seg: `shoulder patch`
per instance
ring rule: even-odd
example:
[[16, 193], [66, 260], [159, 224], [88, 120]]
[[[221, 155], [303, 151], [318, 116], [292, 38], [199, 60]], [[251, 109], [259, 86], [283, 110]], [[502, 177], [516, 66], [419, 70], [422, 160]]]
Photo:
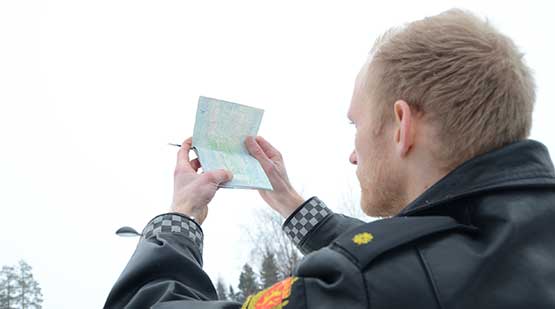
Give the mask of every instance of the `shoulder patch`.
[[293, 285], [298, 279], [298, 277], [289, 277], [256, 294], [249, 296], [241, 308], [244, 309], [279, 309], [285, 307], [289, 302], [289, 298], [291, 294], [291, 290]]
[[461, 224], [451, 217], [441, 216], [424, 216], [420, 217], [395, 217], [379, 220], [364, 224], [339, 236], [332, 244], [332, 248], [337, 248], [351, 257], [360, 269], [365, 268], [373, 260], [377, 257], [386, 252], [402, 245], [419, 239], [428, 235], [455, 230], [467, 231], [478, 230], [474, 227]]

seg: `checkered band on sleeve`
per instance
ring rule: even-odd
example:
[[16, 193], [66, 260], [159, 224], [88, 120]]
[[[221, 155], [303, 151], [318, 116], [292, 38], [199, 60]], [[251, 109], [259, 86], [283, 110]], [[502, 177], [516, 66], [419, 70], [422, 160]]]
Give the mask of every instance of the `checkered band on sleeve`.
[[300, 246], [302, 242], [312, 229], [317, 226], [319, 222], [320, 222], [332, 212], [323, 202], [316, 197], [313, 197], [308, 200], [302, 205], [287, 219], [283, 225], [283, 230], [293, 242], [296, 246]]
[[152, 219], [147, 225], [143, 231], [143, 237], [147, 239], [159, 233], [181, 233], [194, 242], [198, 247], [201, 253], [203, 248], [203, 233], [199, 225], [191, 219], [176, 213], [168, 213], [159, 215]]

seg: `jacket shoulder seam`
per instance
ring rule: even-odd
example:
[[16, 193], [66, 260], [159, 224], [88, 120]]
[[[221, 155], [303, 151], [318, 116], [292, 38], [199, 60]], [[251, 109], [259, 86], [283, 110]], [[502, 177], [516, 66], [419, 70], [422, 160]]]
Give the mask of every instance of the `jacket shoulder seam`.
[[414, 246], [414, 250], [415, 249], [420, 260], [422, 264], [422, 266], [432, 287], [433, 293], [436, 300], [439, 308], [442, 309], [444, 308], [443, 304], [442, 304], [440, 295], [439, 286], [437, 285], [437, 281], [433, 272], [425, 258], [423, 253], [422, 252], [418, 247], [419, 246]]
[[364, 291], [366, 298], [366, 308], [369, 309], [370, 309], [370, 289], [369, 291], [367, 280], [365, 275], [364, 277], [364, 273], [362, 270], [360, 273], [362, 282], [363, 282]]
[[329, 249], [334, 251], [341, 255], [342, 256], [350, 262], [358, 269], [358, 273], [360, 274], [366, 300], [366, 309], [370, 309], [370, 297], [369, 293], [370, 293], [367, 280], [364, 274], [365, 272], [360, 266], [357, 259], [350, 252], [339, 246], [334, 243], [333, 244], [329, 246]]
[[362, 272], [363, 270], [361, 267], [360, 263], [358, 263], [358, 261], [355, 256], [350, 253], [350, 252], [334, 243], [333, 243], [328, 247], [332, 250], [338, 253], [344, 257], [348, 260], [356, 267]]

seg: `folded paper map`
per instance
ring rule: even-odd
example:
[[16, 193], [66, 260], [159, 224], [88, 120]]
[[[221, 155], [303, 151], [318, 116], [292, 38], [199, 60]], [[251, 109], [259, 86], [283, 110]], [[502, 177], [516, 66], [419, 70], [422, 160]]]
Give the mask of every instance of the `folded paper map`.
[[233, 179], [220, 185], [219, 187], [273, 190], [272, 186], [258, 161], [248, 153], [244, 143], [247, 136], [256, 136], [261, 122], [264, 110], [234, 103], [201, 96], [199, 99], [193, 136], [193, 148], [197, 155], [204, 172], [219, 169], [227, 169], [233, 173]]

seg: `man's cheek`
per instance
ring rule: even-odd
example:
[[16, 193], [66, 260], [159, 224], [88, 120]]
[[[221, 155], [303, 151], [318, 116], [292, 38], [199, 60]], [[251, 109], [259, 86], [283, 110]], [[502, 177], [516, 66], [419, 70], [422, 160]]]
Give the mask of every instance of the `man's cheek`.
[[368, 171], [365, 166], [363, 162], [362, 164], [359, 160], [359, 164], [357, 166], [356, 174], [360, 184], [362, 188], [365, 188], [368, 182]]

